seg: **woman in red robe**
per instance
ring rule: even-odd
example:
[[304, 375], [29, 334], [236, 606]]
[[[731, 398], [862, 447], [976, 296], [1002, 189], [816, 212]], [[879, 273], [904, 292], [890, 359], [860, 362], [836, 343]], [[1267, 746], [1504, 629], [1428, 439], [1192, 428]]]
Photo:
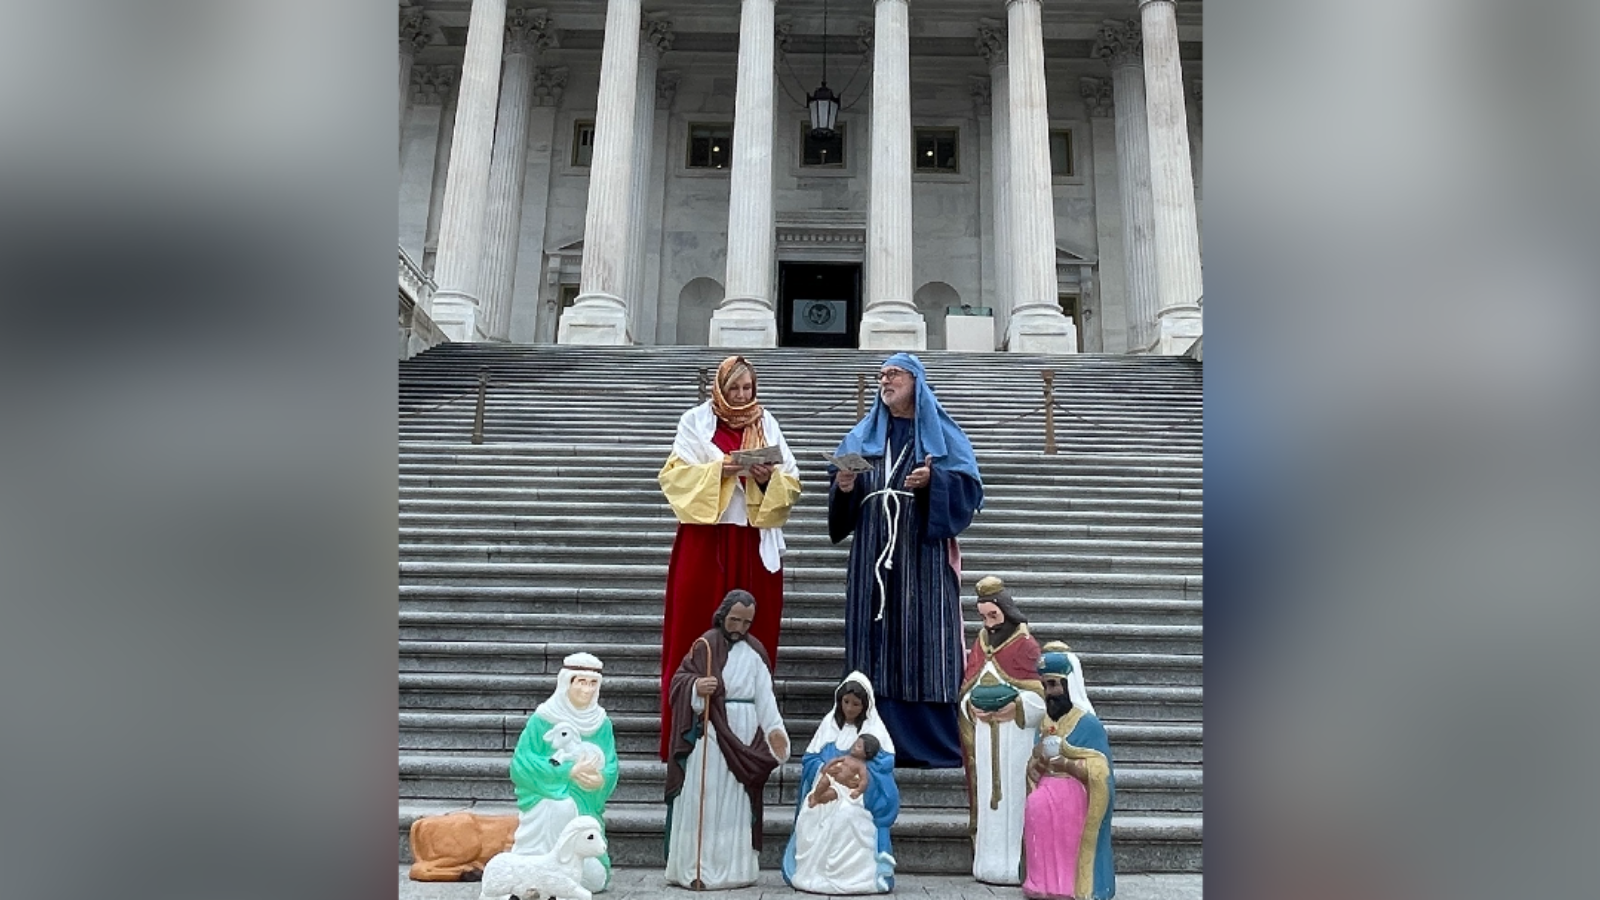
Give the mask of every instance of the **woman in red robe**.
[[[775, 419], [756, 400], [757, 379], [755, 369], [740, 355], [723, 360], [712, 385], [712, 398], [684, 413], [679, 422], [672, 452], [657, 479], [680, 524], [670, 558], [664, 604], [662, 658], [662, 710], [667, 709], [667, 684], [729, 590], [748, 590], [757, 600], [757, 615], [749, 633], [766, 648], [770, 665], [776, 666], [782, 605], [782, 529], [800, 493], [799, 469]], [[744, 466], [731, 460], [733, 452], [776, 447], [782, 461]], [[671, 729], [664, 714], [660, 746], [660, 756], [665, 761]]]

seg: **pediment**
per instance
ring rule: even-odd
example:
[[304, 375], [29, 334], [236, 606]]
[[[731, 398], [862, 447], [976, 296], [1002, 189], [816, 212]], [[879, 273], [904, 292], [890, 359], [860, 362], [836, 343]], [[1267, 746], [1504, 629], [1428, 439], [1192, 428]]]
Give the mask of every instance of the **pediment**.
[[1057, 265], [1093, 265], [1097, 263], [1097, 258], [1091, 254], [1074, 250], [1057, 244], [1055, 257]]

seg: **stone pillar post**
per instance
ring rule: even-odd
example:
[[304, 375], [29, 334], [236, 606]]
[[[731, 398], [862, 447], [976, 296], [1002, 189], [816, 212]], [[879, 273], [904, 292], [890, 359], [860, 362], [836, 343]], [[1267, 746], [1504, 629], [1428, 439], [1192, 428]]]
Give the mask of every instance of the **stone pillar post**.
[[873, 37], [870, 175], [866, 258], [867, 304], [860, 326], [859, 346], [863, 349], [920, 350], [926, 348], [926, 322], [913, 303], [912, 236], [912, 137], [910, 110], [908, 0], [875, 0]]
[[662, 316], [664, 299], [660, 296], [666, 176], [671, 153], [669, 131], [671, 111], [680, 77], [679, 71], [658, 71], [654, 101], [654, 134], [648, 182], [647, 230], [645, 238], [644, 265], [641, 299], [644, 311], [641, 321], [646, 333], [640, 338], [657, 344], [674, 343], [676, 339], [675, 320], [671, 321], [671, 329], [664, 329]]
[[634, 106], [636, 101], [641, 15], [640, 0], [608, 0], [602, 54], [579, 295], [573, 307], [559, 318], [558, 340], [559, 344], [624, 345], [631, 343], [625, 283], [630, 195], [632, 191]]
[[[1120, 160], [1114, 123], [1113, 86], [1108, 78], [1082, 77], [1080, 81], [1080, 93], [1090, 122], [1096, 238], [1100, 266], [1096, 280], [1099, 300], [1100, 352], [1122, 354], [1128, 351], [1128, 307], [1124, 234], [1123, 189], [1119, 174]], [[1091, 346], [1086, 336], [1085, 347]]]
[[438, 148], [443, 108], [449, 93], [448, 86], [454, 78], [447, 78], [441, 87], [438, 67], [424, 65], [411, 68], [411, 100], [401, 133], [398, 226], [399, 243], [419, 264], [423, 262], [430, 203], [436, 202], [431, 195], [435, 178], [439, 179], [442, 191], [442, 175], [436, 176], [434, 154]]
[[1009, 351], [1036, 353], [1076, 353], [1077, 346], [1076, 328], [1060, 309], [1055, 262], [1055, 219], [1049, 151], [1049, 128], [1040, 0], [1007, 0], [1011, 147], [1011, 220], [1013, 313], [1006, 333]]
[[453, 146], [458, 95], [458, 66], [435, 66], [424, 78], [431, 78], [431, 91], [440, 98], [441, 111], [436, 144], [421, 263], [424, 272], [431, 275], [435, 273], [449, 162]]
[[520, 232], [510, 319], [509, 338], [512, 343], [552, 342], [556, 328], [553, 323], [541, 324], [540, 318], [555, 315], [552, 298], [560, 288], [548, 282], [545, 247], [551, 173], [556, 157], [568, 151], [570, 135], [557, 135], [555, 129], [556, 114], [568, 77], [566, 67], [539, 67], [532, 78], [532, 106], [529, 112], [528, 131], [529, 142], [522, 206], [533, 213], [523, 221]]
[[629, 235], [627, 243], [625, 294], [631, 313], [630, 331], [637, 343], [654, 343], [653, 310], [647, 310], [644, 295], [645, 272], [647, 259], [646, 240], [651, 182], [651, 167], [656, 114], [657, 74], [661, 57], [671, 46], [674, 36], [670, 22], [662, 19], [647, 19], [642, 22], [632, 139], [632, 188], [629, 198]]
[[1200, 337], [1202, 325], [1199, 305], [1203, 292], [1197, 221], [1175, 13], [1174, 0], [1138, 0], [1143, 41], [1159, 305], [1154, 352], [1166, 355], [1183, 354]]
[[411, 90], [411, 73], [416, 53], [431, 42], [431, 20], [418, 8], [408, 7], [399, 9], [399, 115], [402, 126], [408, 108]]
[[482, 250], [506, 14], [506, 0], [472, 0], [451, 153], [441, 222], [432, 317], [451, 342], [472, 341], [479, 337], [480, 262]]
[[729, 202], [727, 263], [724, 298], [710, 320], [709, 345], [719, 347], [774, 347], [778, 341], [773, 298], [775, 247], [773, 195], [774, 77], [775, 26], [773, 0], [742, 0]]
[[1117, 153], [1122, 200], [1124, 271], [1127, 284], [1128, 345], [1133, 353], [1151, 352], [1156, 342], [1156, 322], [1159, 305], [1152, 188], [1141, 33], [1138, 21], [1107, 21], [1101, 28], [1091, 54], [1106, 61], [1111, 71]]
[[1011, 230], [1012, 226], [1010, 124], [1010, 69], [1006, 45], [1006, 31], [1001, 22], [979, 24], [978, 51], [989, 63], [991, 94], [992, 185], [994, 216], [994, 253], [996, 261], [996, 296], [994, 306], [996, 338], [1001, 344], [1005, 342], [1013, 303]]
[[540, 53], [551, 44], [551, 32], [544, 11], [518, 8], [509, 13], [505, 28], [504, 60], [490, 174], [484, 238], [485, 244], [481, 274], [483, 334], [491, 340], [504, 341], [509, 338], [510, 312], [519, 241], [533, 76]]

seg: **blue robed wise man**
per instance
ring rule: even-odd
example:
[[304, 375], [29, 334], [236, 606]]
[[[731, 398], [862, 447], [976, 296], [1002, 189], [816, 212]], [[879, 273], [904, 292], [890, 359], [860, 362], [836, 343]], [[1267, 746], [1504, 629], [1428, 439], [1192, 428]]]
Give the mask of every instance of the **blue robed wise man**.
[[865, 417], [845, 435], [835, 452], [836, 460], [855, 455], [864, 461], [861, 472], [830, 466], [829, 531], [833, 543], [851, 537], [846, 586], [846, 670], [861, 671], [877, 691], [877, 710], [897, 749], [896, 766], [959, 768], [964, 762], [959, 740], [957, 705], [965, 655], [960, 594], [960, 555], [956, 540], [982, 506], [983, 488], [972, 443], [940, 404], [916, 355], [895, 353], [880, 366], [878, 395]]

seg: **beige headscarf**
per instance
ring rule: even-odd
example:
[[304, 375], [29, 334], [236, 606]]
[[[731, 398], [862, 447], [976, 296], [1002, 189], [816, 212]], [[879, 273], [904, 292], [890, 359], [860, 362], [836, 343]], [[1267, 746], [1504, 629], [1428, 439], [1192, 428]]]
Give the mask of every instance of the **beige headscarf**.
[[[722, 361], [712, 385], [712, 410], [717, 419], [736, 429], [743, 429], [741, 449], [751, 449], [767, 446], [762, 425], [764, 411], [755, 397], [756, 373], [752, 365], [741, 356], [731, 356]], [[752, 381], [752, 400], [743, 406], [734, 406], [727, 399], [724, 392], [736, 379], [746, 372], [750, 374]]]

